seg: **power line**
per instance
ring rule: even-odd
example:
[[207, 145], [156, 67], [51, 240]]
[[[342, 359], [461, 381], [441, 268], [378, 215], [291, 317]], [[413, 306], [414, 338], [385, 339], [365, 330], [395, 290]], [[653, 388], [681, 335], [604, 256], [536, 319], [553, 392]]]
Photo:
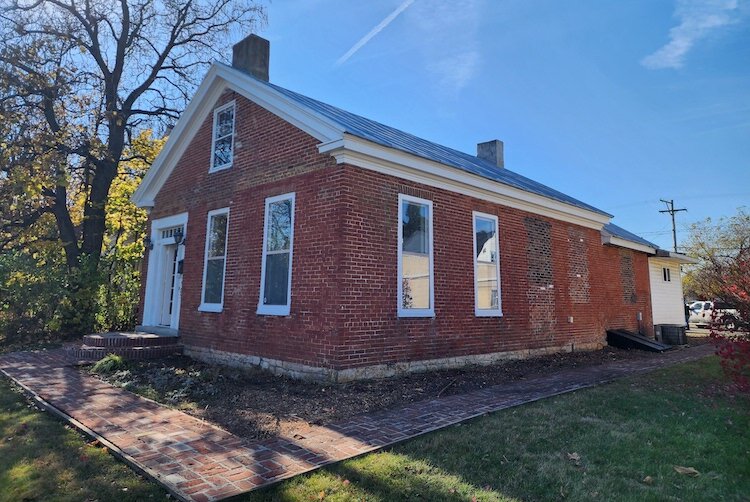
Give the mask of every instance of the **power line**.
[[674, 252], [677, 252], [677, 241], [676, 228], [675, 213], [682, 211], [688, 212], [686, 208], [674, 209], [674, 200], [669, 200], [659, 199], [666, 204], [667, 208], [666, 210], [660, 210], [659, 213], [668, 213], [671, 215], [672, 223], [672, 230], [673, 238]]
[[[711, 199], [721, 198], [722, 199], [738, 197], [745, 197], [750, 195], [748, 192], [729, 192], [731, 193], [712, 194], [690, 195], [677, 196], [682, 200]], [[652, 199], [634, 202], [628, 202], [612, 206], [606, 206], [610, 210], [626, 208], [642, 206], [646, 204], [658, 204]]]

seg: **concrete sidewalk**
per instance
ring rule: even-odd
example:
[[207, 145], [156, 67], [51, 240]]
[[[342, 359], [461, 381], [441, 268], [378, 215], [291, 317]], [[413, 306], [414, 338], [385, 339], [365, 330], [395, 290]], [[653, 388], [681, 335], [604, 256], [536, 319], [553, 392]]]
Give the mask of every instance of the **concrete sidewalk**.
[[498, 385], [464, 394], [438, 398], [352, 418], [325, 426], [310, 426], [303, 435], [273, 438], [261, 441], [246, 441], [219, 428], [184, 413], [166, 407], [86, 375], [74, 367], [75, 361], [63, 350], [12, 353], [0, 356], [0, 370], [20, 385], [43, 406], [97, 439], [130, 465], [154, 479], [181, 500], [202, 501], [216, 500], [246, 492], [326, 465], [371, 451], [484, 414], [644, 372], [705, 357], [714, 351], [711, 345], [675, 350], [653, 358], [612, 362], [598, 366], [566, 370], [550, 375]]

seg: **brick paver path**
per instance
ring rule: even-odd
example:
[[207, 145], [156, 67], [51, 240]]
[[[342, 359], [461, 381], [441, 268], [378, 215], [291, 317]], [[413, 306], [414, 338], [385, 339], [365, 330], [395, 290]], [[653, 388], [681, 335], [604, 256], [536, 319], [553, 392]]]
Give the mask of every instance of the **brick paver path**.
[[411, 404], [398, 408], [360, 416], [325, 426], [311, 426], [293, 437], [280, 437], [259, 441], [246, 441], [182, 412], [170, 409], [86, 375], [73, 367], [74, 361], [62, 350], [12, 353], [0, 357], [0, 369], [8, 376], [53, 407], [72, 418], [75, 425], [103, 437], [107, 446], [137, 468], [154, 478], [180, 499], [200, 501], [215, 500], [251, 490], [310, 470], [487, 413], [677, 363], [699, 359], [711, 353], [712, 347], [705, 345], [671, 352], [652, 358], [614, 362], [598, 366], [567, 370], [554, 374], [495, 386], [460, 395], [448, 396]]

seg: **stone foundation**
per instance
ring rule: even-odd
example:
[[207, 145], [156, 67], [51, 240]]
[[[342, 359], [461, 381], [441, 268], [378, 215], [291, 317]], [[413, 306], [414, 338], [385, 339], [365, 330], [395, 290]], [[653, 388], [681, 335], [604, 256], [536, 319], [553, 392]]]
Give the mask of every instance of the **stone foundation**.
[[568, 344], [561, 346], [472, 355], [426, 360], [366, 366], [339, 370], [312, 366], [256, 356], [234, 353], [194, 346], [184, 346], [183, 353], [195, 359], [210, 363], [216, 363], [234, 367], [258, 366], [275, 374], [302, 380], [340, 383], [358, 380], [377, 379], [436, 370], [458, 368], [473, 365], [487, 366], [503, 360], [515, 360], [550, 354], [600, 350], [605, 346], [601, 343], [587, 343], [585, 344]]

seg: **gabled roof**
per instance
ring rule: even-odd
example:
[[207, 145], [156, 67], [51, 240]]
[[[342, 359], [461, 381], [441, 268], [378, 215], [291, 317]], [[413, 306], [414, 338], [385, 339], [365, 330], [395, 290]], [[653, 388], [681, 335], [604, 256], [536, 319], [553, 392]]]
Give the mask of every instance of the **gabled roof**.
[[608, 213], [528, 178], [465, 153], [426, 140], [255, 78], [244, 72], [220, 63], [214, 63], [175, 126], [164, 147], [131, 199], [140, 207], [153, 207], [155, 198], [221, 94], [227, 89], [231, 89], [319, 140], [318, 151], [334, 156], [339, 163], [346, 163], [512, 207], [593, 228], [600, 229], [612, 217]]
[[474, 156], [424, 139], [383, 124], [267, 82], [258, 80], [261, 84], [269, 86], [301, 105], [335, 122], [344, 132], [389, 148], [395, 149], [446, 165], [457, 168], [482, 177], [584, 209], [608, 216], [613, 216], [604, 211], [505, 168], [501, 168], [491, 163]]

